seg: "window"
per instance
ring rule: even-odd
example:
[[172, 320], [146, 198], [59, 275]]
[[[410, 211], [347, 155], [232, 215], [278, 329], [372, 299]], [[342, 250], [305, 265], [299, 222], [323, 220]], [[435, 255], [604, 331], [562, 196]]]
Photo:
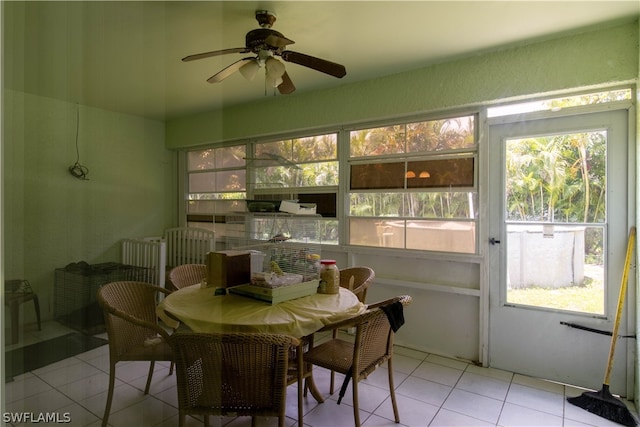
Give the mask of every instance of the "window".
[[187, 221], [201, 221], [208, 216], [209, 221], [227, 212], [244, 210], [246, 194], [246, 144], [233, 146], [192, 151], [187, 152], [187, 179], [188, 183], [187, 204]]
[[249, 163], [256, 179], [252, 184], [254, 198], [260, 200], [278, 200], [295, 199], [303, 203], [315, 203], [317, 213], [324, 217], [320, 221], [320, 237], [323, 244], [338, 244], [337, 200], [339, 168], [338, 155], [337, 133], [267, 142], [259, 142], [255, 144], [255, 155]]
[[477, 147], [475, 133], [475, 115], [365, 129], [350, 131], [349, 188], [349, 244], [382, 247], [464, 253], [475, 253], [477, 217], [476, 164]]

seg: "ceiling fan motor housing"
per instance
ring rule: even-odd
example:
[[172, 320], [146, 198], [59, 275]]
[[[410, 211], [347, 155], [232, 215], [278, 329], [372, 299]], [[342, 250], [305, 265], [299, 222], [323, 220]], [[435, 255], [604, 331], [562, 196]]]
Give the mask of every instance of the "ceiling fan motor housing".
[[272, 46], [267, 43], [267, 38], [270, 36], [275, 36], [279, 39], [286, 39], [283, 34], [277, 31], [271, 29], [265, 28], [250, 30], [246, 35], [246, 48], [255, 53], [261, 50], [266, 49], [277, 50], [280, 48], [277, 46]]

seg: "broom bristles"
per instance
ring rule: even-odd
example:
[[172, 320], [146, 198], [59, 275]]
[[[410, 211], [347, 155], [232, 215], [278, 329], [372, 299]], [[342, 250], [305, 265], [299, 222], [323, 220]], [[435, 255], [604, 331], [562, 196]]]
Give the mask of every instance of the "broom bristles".
[[637, 422], [625, 404], [619, 399], [613, 396], [609, 391], [609, 386], [605, 383], [600, 391], [592, 392], [586, 392], [579, 396], [567, 398], [570, 403], [599, 416], [628, 427], [637, 427]]

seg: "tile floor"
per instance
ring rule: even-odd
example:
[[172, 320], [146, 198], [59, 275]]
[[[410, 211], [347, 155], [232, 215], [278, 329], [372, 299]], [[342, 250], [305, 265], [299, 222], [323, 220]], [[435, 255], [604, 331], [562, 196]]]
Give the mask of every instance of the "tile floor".
[[[565, 402], [567, 397], [582, 394], [582, 390], [503, 371], [484, 368], [460, 361], [397, 347], [394, 358], [394, 373], [401, 426], [609, 426], [618, 425]], [[108, 379], [108, 346], [104, 346], [19, 376], [4, 386], [5, 413], [56, 413], [60, 418], [69, 413], [71, 426], [99, 426], [104, 409]], [[148, 369], [147, 363], [130, 362], [118, 364], [116, 388], [109, 424], [113, 426], [133, 427], [148, 426], [178, 426], [177, 394], [174, 375], [168, 376], [168, 364], [157, 364], [150, 395], [142, 395]], [[304, 425], [311, 427], [337, 427], [353, 425], [351, 386], [340, 406], [336, 404], [337, 395], [328, 396], [329, 372], [316, 367], [315, 376], [319, 388], [328, 399], [320, 405], [309, 395], [304, 404]], [[381, 367], [360, 385], [361, 418], [363, 426], [395, 426], [388, 392], [386, 367]], [[47, 322], [43, 329], [48, 332], [25, 334], [24, 343], [61, 334], [67, 331], [53, 322]], [[287, 426], [297, 426], [296, 387], [291, 386], [287, 398]], [[212, 418], [212, 425], [235, 427], [250, 426], [250, 418]], [[259, 419], [259, 426], [276, 426], [276, 418]], [[186, 426], [202, 426], [200, 421], [189, 418]]]

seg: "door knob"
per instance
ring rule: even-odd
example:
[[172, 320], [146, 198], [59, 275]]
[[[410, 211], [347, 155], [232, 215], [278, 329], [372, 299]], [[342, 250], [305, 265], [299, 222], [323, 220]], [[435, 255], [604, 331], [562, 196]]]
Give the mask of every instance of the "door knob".
[[492, 236], [489, 240], [489, 243], [492, 245], [500, 244], [500, 240], [498, 240], [493, 237]]

